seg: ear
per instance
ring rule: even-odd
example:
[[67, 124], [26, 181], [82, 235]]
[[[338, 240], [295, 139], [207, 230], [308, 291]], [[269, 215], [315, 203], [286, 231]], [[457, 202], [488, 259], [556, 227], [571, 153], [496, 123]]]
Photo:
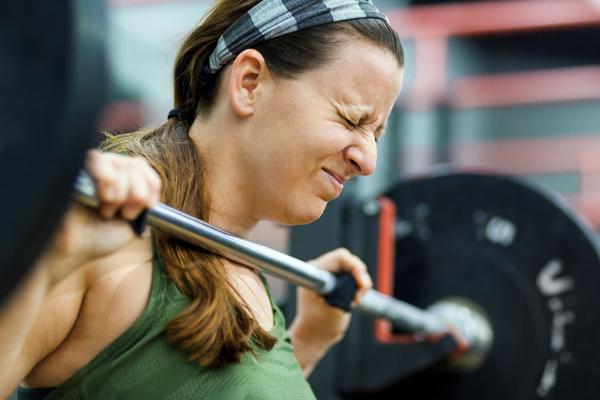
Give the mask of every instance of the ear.
[[228, 94], [231, 106], [236, 115], [243, 117], [253, 115], [256, 103], [256, 99], [266, 80], [269, 79], [268, 69], [264, 58], [261, 53], [253, 49], [246, 49], [237, 56], [233, 64], [228, 89]]

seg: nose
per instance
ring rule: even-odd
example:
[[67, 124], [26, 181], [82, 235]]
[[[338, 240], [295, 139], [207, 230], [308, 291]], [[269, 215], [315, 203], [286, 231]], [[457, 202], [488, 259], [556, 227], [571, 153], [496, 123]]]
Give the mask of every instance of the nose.
[[345, 156], [346, 160], [351, 164], [354, 174], [365, 176], [371, 175], [375, 169], [377, 158], [377, 149], [375, 141], [372, 139], [370, 140], [365, 140], [358, 144], [351, 145], [346, 149]]

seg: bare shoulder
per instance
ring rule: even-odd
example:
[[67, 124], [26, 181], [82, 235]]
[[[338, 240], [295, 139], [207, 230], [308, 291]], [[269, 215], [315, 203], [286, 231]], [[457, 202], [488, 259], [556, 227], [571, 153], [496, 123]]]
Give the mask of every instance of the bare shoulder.
[[61, 384], [87, 364], [106, 347], [130, 328], [143, 312], [149, 300], [152, 277], [152, 255], [149, 240], [140, 239], [110, 256], [94, 261], [74, 273], [54, 288], [47, 298], [27, 341], [31, 358], [39, 360], [23, 382], [30, 387], [53, 387]]
[[236, 293], [248, 308], [253, 317], [264, 330], [268, 331], [272, 329], [274, 322], [274, 318], [271, 306], [271, 302], [265, 286], [257, 271], [238, 264], [233, 262], [227, 261], [225, 265], [228, 275], [228, 279]]

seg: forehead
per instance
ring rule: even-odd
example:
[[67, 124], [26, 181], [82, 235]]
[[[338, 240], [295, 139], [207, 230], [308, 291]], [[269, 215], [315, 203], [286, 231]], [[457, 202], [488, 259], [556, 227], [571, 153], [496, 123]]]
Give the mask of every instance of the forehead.
[[399, 93], [402, 82], [402, 70], [393, 54], [387, 50], [376, 46], [368, 42], [360, 40], [353, 40], [341, 45], [337, 51], [333, 61], [320, 68], [311, 71], [308, 76], [315, 84], [318, 91], [340, 103], [358, 109], [373, 108], [378, 113], [388, 113]]

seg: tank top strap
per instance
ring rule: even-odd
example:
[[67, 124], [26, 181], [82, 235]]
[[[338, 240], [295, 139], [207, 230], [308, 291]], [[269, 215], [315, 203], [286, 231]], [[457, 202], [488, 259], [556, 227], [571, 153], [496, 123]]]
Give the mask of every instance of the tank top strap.
[[281, 338], [287, 334], [285, 324], [285, 317], [283, 313], [279, 307], [272, 293], [272, 290], [266, 277], [261, 271], [258, 274], [267, 292], [271, 306], [273, 314], [273, 318], [274, 322], [272, 330], [269, 333], [276, 337]]

